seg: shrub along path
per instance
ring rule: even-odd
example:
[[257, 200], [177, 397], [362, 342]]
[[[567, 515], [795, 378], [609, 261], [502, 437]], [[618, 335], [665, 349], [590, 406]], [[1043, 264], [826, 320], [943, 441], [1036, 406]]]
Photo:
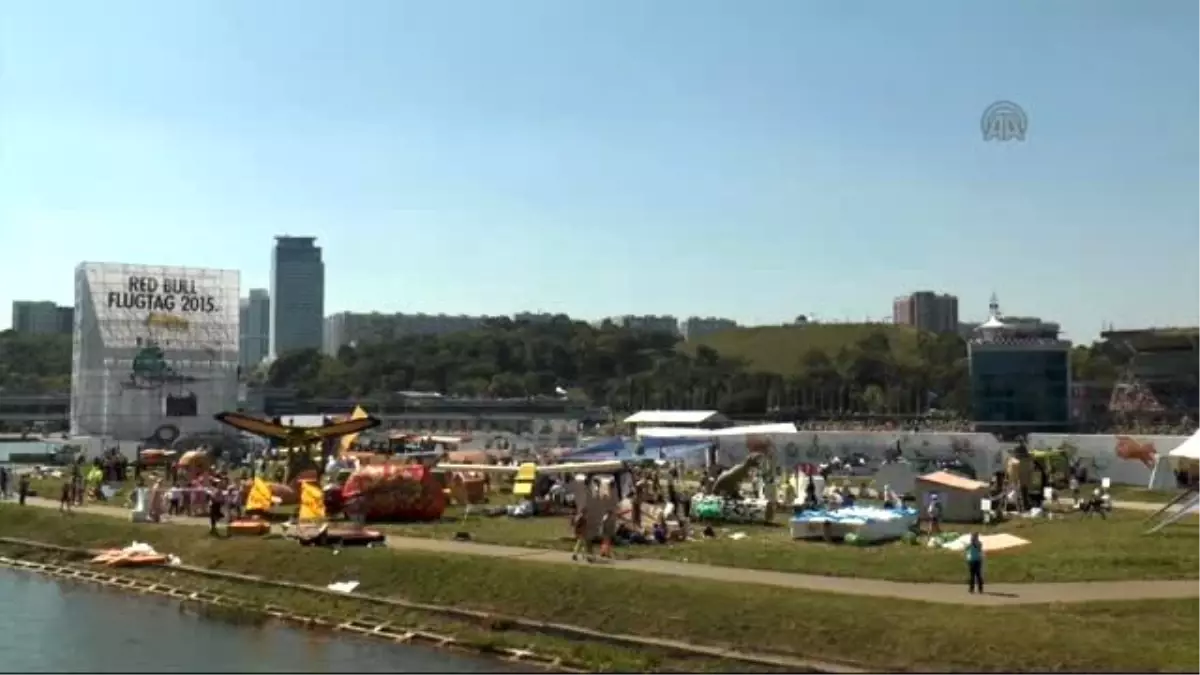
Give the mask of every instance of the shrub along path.
[[[986, 594], [968, 594], [963, 584], [909, 583], [879, 580], [786, 573], [650, 559], [601, 561], [594, 566], [622, 570], [733, 583], [757, 584], [792, 589], [963, 605], [1000, 605], [1128, 600], [1193, 598], [1200, 595], [1200, 585], [1195, 580], [1004, 584], [990, 585]], [[388, 548], [531, 561], [555, 564], [583, 565], [571, 560], [568, 552], [389, 535], [387, 539]], [[88, 505], [76, 509], [92, 514], [128, 520], [130, 511], [119, 506]], [[179, 517], [170, 519], [171, 525], [207, 526], [206, 519]], [[57, 502], [31, 497], [27, 502], [32, 507], [58, 509]]]

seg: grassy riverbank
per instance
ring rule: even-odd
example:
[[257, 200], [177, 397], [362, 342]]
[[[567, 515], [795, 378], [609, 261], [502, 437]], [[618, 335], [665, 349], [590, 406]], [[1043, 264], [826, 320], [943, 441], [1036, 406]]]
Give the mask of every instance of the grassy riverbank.
[[[989, 581], [1000, 583], [1200, 579], [1200, 530], [1196, 517], [1189, 517], [1150, 538], [1142, 535], [1148, 513], [1118, 510], [1104, 520], [1071, 513], [1049, 520], [1014, 519], [994, 526], [947, 526], [948, 530], [1014, 534], [1032, 543], [993, 556], [989, 562]], [[869, 548], [792, 540], [784, 515], [773, 526], [749, 525], [717, 527], [718, 538], [667, 545], [618, 547], [617, 558], [649, 558], [794, 573], [928, 583], [960, 582], [963, 570], [958, 554], [895, 542]], [[469, 533], [472, 542], [567, 551], [573, 544], [566, 517], [524, 518], [465, 516], [462, 507], [451, 507], [439, 522], [376, 525], [391, 535], [450, 540], [459, 532]], [[108, 505], [124, 505], [124, 496], [108, 501]], [[732, 533], [743, 533], [745, 538], [731, 539]]]
[[[1015, 519], [992, 527], [946, 525], [947, 530], [963, 532], [1010, 533], [1032, 543], [991, 557], [988, 578], [995, 582], [1062, 582], [1168, 579], [1195, 579], [1200, 577], [1200, 529], [1194, 516], [1152, 537], [1143, 536], [1147, 513], [1118, 511], [1105, 520], [1073, 514], [1052, 520]], [[774, 526], [742, 525], [717, 528], [718, 538], [661, 546], [653, 545], [618, 548], [619, 557], [652, 558], [773, 571], [917, 582], [959, 582], [962, 574], [961, 558], [954, 553], [896, 542], [869, 547], [794, 541], [783, 520]], [[469, 532], [473, 542], [566, 550], [572, 545], [566, 518], [534, 518], [522, 519], [449, 516], [441, 522], [380, 526], [384, 531], [405, 536], [451, 539], [456, 532]], [[728, 536], [735, 532], [747, 535], [737, 540]]]
[[[188, 564], [324, 586], [332, 581], [359, 580], [361, 593], [488, 611], [503, 615], [578, 625], [607, 632], [645, 635], [706, 645], [862, 664], [870, 669], [1001, 671], [1181, 671], [1193, 668], [1198, 648], [1197, 619], [1200, 603], [1196, 599], [1006, 607], [968, 607], [796, 591], [761, 586], [703, 582], [617, 570], [542, 564], [524, 561], [377, 549], [344, 550], [339, 556], [322, 549], [306, 549], [285, 541], [209, 538], [200, 528], [180, 526], [139, 526], [100, 516], [64, 516], [48, 510], [0, 505], [0, 536], [20, 537], [68, 546], [101, 547], [125, 544], [135, 539], [180, 556]], [[289, 603], [359, 602], [351, 598], [333, 601], [297, 591], [273, 591]], [[674, 657], [647, 655], [651, 666], [669, 665]]]

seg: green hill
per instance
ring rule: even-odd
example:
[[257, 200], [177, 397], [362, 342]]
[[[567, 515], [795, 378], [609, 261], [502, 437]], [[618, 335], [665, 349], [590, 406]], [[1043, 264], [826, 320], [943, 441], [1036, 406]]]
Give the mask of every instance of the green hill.
[[712, 334], [686, 343], [686, 349], [693, 354], [697, 346], [704, 345], [716, 350], [721, 356], [742, 360], [752, 369], [789, 375], [798, 373], [801, 369], [801, 357], [813, 349], [821, 350], [833, 358], [843, 346], [851, 346], [874, 332], [886, 335], [894, 352], [902, 358], [915, 352], [918, 331], [910, 327], [887, 324], [819, 324], [755, 327], [734, 329]]

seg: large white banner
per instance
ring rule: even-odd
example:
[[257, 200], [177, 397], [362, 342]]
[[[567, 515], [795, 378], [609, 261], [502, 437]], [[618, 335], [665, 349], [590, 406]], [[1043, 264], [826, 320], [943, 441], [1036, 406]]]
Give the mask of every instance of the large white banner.
[[71, 411], [72, 433], [123, 440], [140, 440], [152, 445], [167, 445], [181, 434], [216, 429], [212, 414], [235, 407], [237, 399], [240, 277], [237, 271], [84, 262], [76, 270], [76, 315]]

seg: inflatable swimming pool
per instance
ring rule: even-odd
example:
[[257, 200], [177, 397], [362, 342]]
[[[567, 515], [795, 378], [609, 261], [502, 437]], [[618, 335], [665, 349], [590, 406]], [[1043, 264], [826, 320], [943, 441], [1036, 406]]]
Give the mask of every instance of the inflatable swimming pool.
[[827, 536], [836, 540], [845, 539], [847, 534], [853, 533], [858, 542], [877, 542], [900, 538], [917, 523], [917, 510], [910, 508], [888, 509], [866, 506], [853, 506], [840, 509], [807, 511], [797, 515], [791, 521], [792, 539], [821, 539]]

